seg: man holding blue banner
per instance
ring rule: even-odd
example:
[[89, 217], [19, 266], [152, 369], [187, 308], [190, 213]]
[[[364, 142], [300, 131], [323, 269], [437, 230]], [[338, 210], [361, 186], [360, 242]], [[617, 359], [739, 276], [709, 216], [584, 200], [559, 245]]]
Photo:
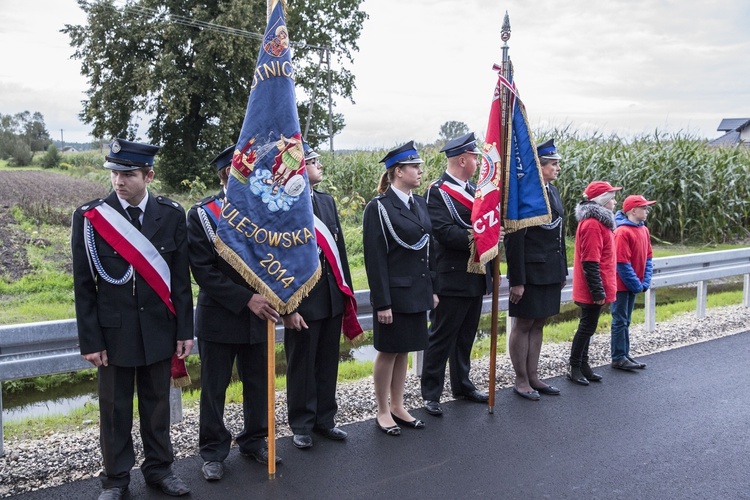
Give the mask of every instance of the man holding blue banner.
[[202, 470], [205, 480], [218, 481], [223, 475], [223, 463], [230, 451], [232, 436], [224, 423], [224, 408], [227, 388], [231, 379], [234, 362], [243, 387], [243, 406], [244, 428], [235, 438], [242, 454], [252, 457], [264, 465], [268, 460], [268, 450], [264, 441], [268, 431], [266, 390], [266, 321], [277, 321], [279, 316], [265, 297], [249, 286], [235, 270], [219, 257], [214, 247], [215, 231], [226, 196], [225, 190], [235, 146], [231, 145], [210, 162], [216, 167], [222, 189], [218, 194], [201, 200], [189, 210], [187, 222], [191, 269], [196, 282], [200, 287], [195, 315], [195, 332], [198, 339], [201, 364], [201, 383], [199, 440], [200, 454], [204, 461]]
[[[292, 313], [315, 285], [321, 274], [315, 231], [310, 188], [305, 170], [304, 153], [295, 98], [295, 75], [289, 47], [290, 42], [282, 2], [273, 0], [269, 4], [271, 11], [253, 75], [245, 118], [233, 156], [225, 201], [219, 214], [214, 243], [219, 255], [255, 290], [268, 299], [272, 308], [282, 314]], [[275, 450], [274, 375], [274, 322], [267, 321], [268, 405], [269, 452], [268, 469], [271, 478], [275, 473]]]

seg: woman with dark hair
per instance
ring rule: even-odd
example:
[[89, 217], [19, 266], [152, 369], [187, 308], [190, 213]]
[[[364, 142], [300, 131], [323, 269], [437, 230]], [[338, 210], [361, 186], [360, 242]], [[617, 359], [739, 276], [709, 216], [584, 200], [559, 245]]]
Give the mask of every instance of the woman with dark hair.
[[409, 414], [403, 404], [409, 352], [424, 350], [428, 346], [427, 312], [437, 306], [437, 296], [433, 294], [433, 275], [430, 260], [431, 225], [424, 199], [411, 192], [421, 185], [422, 162], [412, 141], [389, 152], [382, 161], [386, 169], [381, 178], [378, 189], [379, 195], [369, 202], [364, 211], [363, 222], [364, 261], [370, 289], [370, 298], [373, 309], [373, 324], [374, 346], [378, 352], [374, 361], [374, 384], [377, 406], [376, 425], [388, 435], [397, 436], [401, 434], [401, 426], [419, 429], [424, 428], [424, 423]]

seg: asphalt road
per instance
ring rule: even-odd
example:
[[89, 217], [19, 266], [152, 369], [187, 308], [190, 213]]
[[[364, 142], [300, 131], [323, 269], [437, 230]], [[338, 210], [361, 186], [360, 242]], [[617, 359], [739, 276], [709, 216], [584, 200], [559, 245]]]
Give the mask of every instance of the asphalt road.
[[[200, 473], [201, 459], [197, 456], [175, 462], [175, 470], [192, 487], [192, 498], [211, 500], [243, 498], [284, 499], [333, 499], [356, 498], [433, 499], [495, 498], [510, 499], [731, 499], [750, 498], [748, 455], [750, 448], [750, 395], [745, 387], [749, 369], [750, 331], [641, 358], [649, 367], [634, 373], [613, 370], [607, 366], [598, 369], [605, 379], [584, 388], [559, 377], [550, 381], [564, 391], [561, 396], [544, 396], [541, 402], [525, 401], [507, 389], [498, 392], [494, 414], [489, 414], [485, 406], [459, 400], [444, 405], [444, 417], [432, 417], [420, 410], [413, 412], [428, 424], [425, 430], [403, 429], [401, 437], [385, 436], [371, 420], [343, 427], [350, 433], [346, 442], [332, 442], [316, 436], [314, 447], [306, 451], [293, 448], [290, 437], [278, 440], [277, 453], [285, 459], [271, 481], [264, 466], [239, 455], [235, 447], [226, 462], [225, 478], [216, 483], [207, 483]], [[97, 478], [17, 496], [21, 499], [95, 499], [101, 489]], [[169, 498], [145, 486], [139, 470], [132, 472], [130, 499]]]

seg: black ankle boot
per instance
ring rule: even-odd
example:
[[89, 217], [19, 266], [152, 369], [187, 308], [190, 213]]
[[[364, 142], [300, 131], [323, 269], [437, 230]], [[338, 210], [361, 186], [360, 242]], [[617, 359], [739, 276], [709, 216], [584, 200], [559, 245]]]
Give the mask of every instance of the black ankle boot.
[[583, 374], [580, 367], [569, 366], [569, 368], [566, 376], [570, 380], [581, 385], [589, 385], [589, 381], [587, 379]]
[[588, 363], [584, 362], [581, 366], [581, 371], [584, 377], [590, 381], [601, 381], [602, 377], [601, 375], [594, 372]]

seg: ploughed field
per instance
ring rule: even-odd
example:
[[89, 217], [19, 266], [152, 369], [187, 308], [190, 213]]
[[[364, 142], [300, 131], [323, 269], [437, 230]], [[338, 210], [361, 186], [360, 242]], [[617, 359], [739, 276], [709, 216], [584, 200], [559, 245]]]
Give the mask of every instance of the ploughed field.
[[[15, 281], [31, 271], [25, 247], [30, 244], [38, 246], [47, 246], [51, 242], [34, 235], [33, 226], [44, 224], [59, 226], [60, 230], [69, 233], [72, 211], [78, 206], [92, 199], [106, 195], [109, 190], [100, 183], [49, 171], [0, 171], [0, 279]], [[25, 219], [31, 223], [31, 230], [25, 231], [19, 228], [14, 214], [18, 213], [18, 207], [22, 210]], [[66, 260], [64, 267], [71, 268], [67, 248], [53, 254], [62, 260]]]

